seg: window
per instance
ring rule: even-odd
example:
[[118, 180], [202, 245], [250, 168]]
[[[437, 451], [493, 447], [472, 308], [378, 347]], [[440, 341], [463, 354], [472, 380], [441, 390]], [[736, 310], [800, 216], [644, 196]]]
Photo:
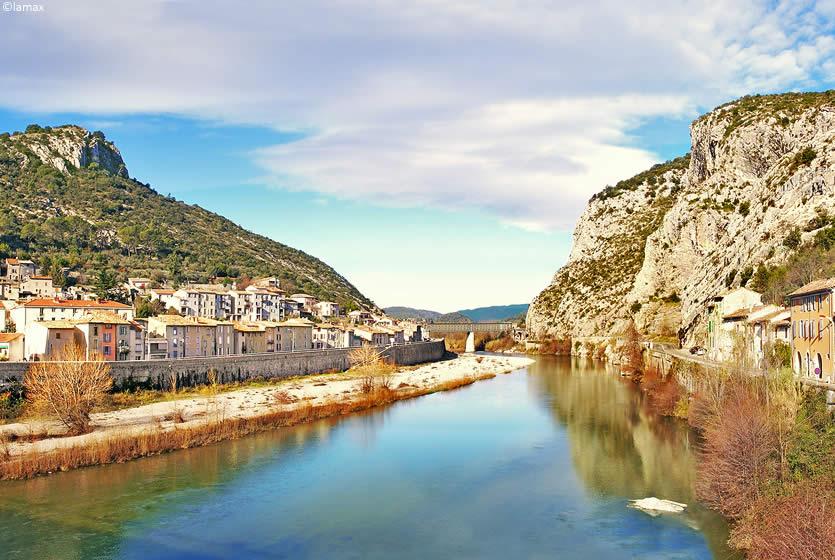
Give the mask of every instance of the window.
[[60, 339], [61, 337], [61, 333], [59, 332], [57, 333], [56, 333], [55, 337], [56, 339]]
[[119, 329], [119, 334], [120, 336], [124, 336], [127, 335], [127, 327], [125, 326], [120, 326]]
[[98, 336], [98, 328], [99, 327], [95, 326], [93, 328], [93, 336]]

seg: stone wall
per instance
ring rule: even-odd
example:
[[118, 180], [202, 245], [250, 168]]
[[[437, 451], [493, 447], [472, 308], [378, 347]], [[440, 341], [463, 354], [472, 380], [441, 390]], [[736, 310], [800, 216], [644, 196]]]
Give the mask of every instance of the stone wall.
[[[349, 348], [241, 355], [220, 357], [111, 362], [111, 370], [116, 386], [122, 388], [137, 386], [152, 388], [167, 388], [176, 374], [178, 387], [207, 383], [209, 371], [214, 369], [219, 383], [226, 383], [256, 378], [277, 378], [320, 373], [330, 371], [343, 371], [349, 368]], [[444, 341], [430, 341], [381, 348], [384, 358], [400, 365], [409, 365], [440, 360], [445, 354]], [[29, 364], [24, 362], [1, 362], [0, 367], [0, 383], [22, 379]]]

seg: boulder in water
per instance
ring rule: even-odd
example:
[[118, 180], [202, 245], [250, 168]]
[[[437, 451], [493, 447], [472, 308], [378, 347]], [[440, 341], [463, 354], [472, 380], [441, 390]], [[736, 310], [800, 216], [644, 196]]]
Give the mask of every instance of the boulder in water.
[[686, 504], [675, 502], [670, 500], [660, 499], [653, 497], [649, 497], [643, 499], [631, 500], [629, 506], [633, 508], [638, 509], [652, 516], [656, 516], [665, 513], [681, 513], [687, 508]]

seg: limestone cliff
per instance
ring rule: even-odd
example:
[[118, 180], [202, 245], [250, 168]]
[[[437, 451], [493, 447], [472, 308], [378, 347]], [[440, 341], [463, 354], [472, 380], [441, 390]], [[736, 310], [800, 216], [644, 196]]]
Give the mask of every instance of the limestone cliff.
[[691, 153], [602, 190], [590, 200], [575, 229], [573, 248], [567, 264], [557, 272], [551, 284], [533, 302], [526, 321], [534, 336], [616, 335], [630, 316], [648, 333], [672, 335], [679, 332], [689, 341], [698, 340], [706, 300], [718, 292], [746, 283], [757, 266], [784, 263], [796, 244], [783, 242], [795, 228], [806, 240], [816, 235], [815, 218], [835, 211], [835, 92], [746, 97], [720, 107], [694, 121], [691, 126]]
[[59, 127], [49, 128], [30, 128], [26, 134], [18, 134], [10, 137], [12, 144], [29, 151], [39, 158], [42, 163], [50, 165], [62, 172], [68, 172], [70, 168], [82, 169], [94, 164], [115, 175], [127, 178], [128, 172], [118, 148], [99, 132], [91, 132], [72, 124]]

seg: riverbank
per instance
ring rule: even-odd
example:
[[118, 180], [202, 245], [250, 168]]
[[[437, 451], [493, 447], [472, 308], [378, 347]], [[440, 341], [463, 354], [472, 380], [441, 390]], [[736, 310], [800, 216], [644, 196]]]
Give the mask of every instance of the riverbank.
[[93, 414], [90, 433], [77, 436], [64, 436], [65, 430], [56, 422], [36, 419], [0, 426], [0, 479], [18, 479], [81, 467], [123, 461], [178, 449], [204, 445], [261, 431], [359, 411], [397, 401], [455, 388], [525, 367], [534, 361], [527, 358], [510, 356], [466, 355], [417, 367], [401, 368], [386, 378], [386, 386], [369, 391], [364, 389], [362, 376], [352, 371], [287, 379], [261, 386], [167, 401]]

